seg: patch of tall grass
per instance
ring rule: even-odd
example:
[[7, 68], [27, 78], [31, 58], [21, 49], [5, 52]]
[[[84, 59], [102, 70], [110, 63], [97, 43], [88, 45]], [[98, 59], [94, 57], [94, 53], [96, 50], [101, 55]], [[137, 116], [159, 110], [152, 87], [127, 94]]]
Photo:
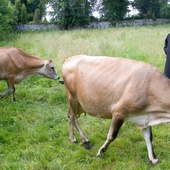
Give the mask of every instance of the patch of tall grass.
[[[117, 138], [109, 147], [107, 152], [100, 158], [96, 158], [96, 154], [98, 150], [105, 141], [111, 120], [105, 120], [82, 115], [79, 120], [82, 127], [91, 141], [92, 146], [92, 150], [86, 150], [82, 147], [80, 138], [77, 133], [78, 144], [73, 144], [68, 141], [69, 128], [67, 120], [67, 101], [64, 86], [59, 84], [57, 81], [49, 80], [38, 75], [35, 75], [27, 79], [16, 85], [16, 102], [12, 102], [11, 95], [0, 100], [0, 169], [5, 170], [9, 169], [14, 170], [18, 169], [25, 170], [40, 170], [44, 169], [53, 170], [59, 169], [68, 170], [72, 169], [77, 170], [97, 169], [101, 170], [122, 169], [132, 170], [143, 169], [170, 169], [170, 163], [169, 165], [170, 155], [169, 134], [167, 130], [170, 126], [168, 123], [153, 127], [153, 134], [154, 138], [153, 143], [156, 154], [161, 161], [155, 166], [151, 165], [148, 159], [146, 145], [140, 130], [130, 123], [125, 123], [121, 129]], [[73, 55], [81, 54], [94, 55], [101, 55], [123, 57], [139, 60], [150, 63], [162, 71], [164, 67], [165, 55], [163, 51], [164, 41], [166, 36], [169, 32], [170, 25], [164, 25], [160, 26], [131, 27], [100, 29], [86, 29], [65, 31], [31, 32], [16, 34], [13, 40], [0, 42], [0, 46], [12, 46], [20, 48], [32, 55], [46, 59], [51, 58], [58, 73], [61, 77], [61, 67], [65, 59]], [[0, 80], [0, 93], [6, 88], [6, 83]]]

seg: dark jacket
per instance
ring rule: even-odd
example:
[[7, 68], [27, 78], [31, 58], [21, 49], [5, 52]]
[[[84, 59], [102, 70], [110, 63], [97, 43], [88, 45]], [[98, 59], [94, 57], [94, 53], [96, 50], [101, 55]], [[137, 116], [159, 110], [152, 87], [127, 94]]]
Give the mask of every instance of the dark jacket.
[[168, 34], [165, 40], [164, 49], [164, 51], [166, 55], [166, 59], [165, 64], [164, 73], [169, 79], [170, 77], [170, 34]]

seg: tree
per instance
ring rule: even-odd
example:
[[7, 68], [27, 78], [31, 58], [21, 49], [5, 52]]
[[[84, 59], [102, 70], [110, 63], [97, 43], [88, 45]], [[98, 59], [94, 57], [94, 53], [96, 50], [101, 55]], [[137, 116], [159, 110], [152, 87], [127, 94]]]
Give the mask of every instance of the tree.
[[21, 23], [21, 5], [20, 0], [15, 0], [15, 8], [17, 12], [17, 23]]
[[[21, 0], [27, 2], [26, 9], [27, 7], [27, 11], [29, 15], [30, 16], [33, 14], [35, 14], [35, 12], [38, 8], [39, 10], [39, 15], [40, 19], [38, 20], [41, 20], [45, 14], [46, 13], [45, 8], [46, 10], [46, 6], [45, 5], [49, 2], [46, 0], [29, 0], [25, 1], [27, 0]], [[29, 17], [29, 19], [33, 19], [30, 17]], [[31, 21], [33, 20], [29, 20], [27, 21]]]
[[46, 11], [46, 5], [48, 2], [48, 0], [10, 0], [13, 5], [14, 3], [18, 12], [18, 23], [21, 23], [21, 12], [22, 4], [24, 4], [26, 8], [27, 14], [27, 22], [33, 21], [33, 14], [34, 14], [36, 9], [39, 9], [40, 11], [40, 21], [43, 17], [43, 15], [44, 17], [46, 13], [45, 9]]
[[162, 7], [161, 16], [162, 18], [166, 18], [169, 19], [170, 17], [170, 5], [167, 6], [163, 8]]
[[12, 31], [12, 24], [16, 23], [15, 22], [16, 17], [15, 16], [15, 10], [13, 5], [7, 0], [1, 0], [0, 3], [0, 40], [4, 39], [7, 34]]
[[170, 3], [169, 5], [170, 1], [168, 0], [162, 0], [163, 2], [161, 4], [161, 16], [162, 18], [166, 18], [169, 19], [170, 17]]
[[90, 2], [91, 1], [85, 0], [57, 0], [52, 2], [51, 3], [51, 4], [54, 10], [54, 12], [52, 12], [52, 16], [55, 18], [56, 22], [58, 22], [64, 29], [68, 29], [71, 27], [77, 26], [84, 25], [88, 23], [92, 14], [92, 6]]
[[101, 13], [103, 14], [104, 18], [109, 20], [112, 21], [118, 20], [122, 20], [126, 14], [128, 10], [128, 6], [129, 4], [128, 0], [103, 0], [102, 4], [103, 8], [101, 8]]
[[161, 14], [161, 7], [163, 3], [164, 2], [168, 0], [134, 0], [134, 5], [139, 11], [142, 18], [160, 18]]
[[20, 0], [21, 4], [25, 4], [26, 7], [27, 5], [27, 0]]
[[21, 11], [21, 22], [22, 24], [26, 24], [27, 22], [27, 12], [25, 4], [22, 4]]
[[36, 9], [34, 13], [34, 17], [33, 21], [36, 23], [39, 23], [41, 18], [40, 17], [40, 9]]

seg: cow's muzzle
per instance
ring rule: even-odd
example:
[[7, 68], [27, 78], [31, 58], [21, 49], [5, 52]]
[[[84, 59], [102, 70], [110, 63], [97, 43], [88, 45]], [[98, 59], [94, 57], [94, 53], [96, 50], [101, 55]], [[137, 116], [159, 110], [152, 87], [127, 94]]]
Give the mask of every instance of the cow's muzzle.
[[60, 84], [64, 84], [64, 80], [60, 80], [58, 81]]

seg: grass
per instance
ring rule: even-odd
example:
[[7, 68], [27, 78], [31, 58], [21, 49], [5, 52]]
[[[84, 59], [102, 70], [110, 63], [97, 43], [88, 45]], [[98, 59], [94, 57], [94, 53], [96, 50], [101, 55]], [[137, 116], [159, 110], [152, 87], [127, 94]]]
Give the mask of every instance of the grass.
[[[96, 158], [97, 151], [105, 141], [111, 120], [104, 120], [89, 116], [82, 115], [79, 120], [81, 126], [86, 133], [93, 146], [91, 150], [86, 150], [81, 146], [81, 142], [77, 132], [76, 133], [78, 144], [73, 144], [69, 142], [68, 137], [69, 129], [67, 119], [67, 101], [64, 86], [55, 81], [44, 78], [38, 75], [35, 75], [27, 79], [16, 85], [16, 102], [12, 102], [11, 95], [9, 95], [0, 101], [0, 169], [5, 170], [68, 170], [72, 169], [77, 170], [91, 170], [95, 169], [102, 170], [109, 170], [113, 169], [120, 170], [124, 169], [129, 170], [143, 170], [152, 169], [156, 170], [163, 169], [170, 169], [170, 147], [169, 143], [170, 135], [167, 130], [170, 126], [169, 124], [163, 124], [153, 127], [153, 134], [154, 138], [153, 143], [156, 154], [160, 160], [158, 164], [154, 166], [149, 162], [145, 143], [141, 131], [132, 124], [127, 122], [123, 125], [117, 138], [109, 147], [106, 153], [100, 158]], [[61, 75], [61, 70], [62, 64], [67, 57], [78, 54], [97, 55], [104, 55], [130, 58], [143, 61], [150, 63], [163, 72], [165, 60], [165, 55], [163, 51], [164, 40], [169, 31], [170, 25], [162, 25], [160, 26], [126, 27], [122, 28], [94, 29], [88, 29], [65, 31], [32, 32], [17, 34], [12, 40], [0, 42], [0, 46], [14, 46], [22, 49], [28, 53], [46, 59], [51, 58], [59, 75]], [[0, 80], [0, 93], [6, 88], [6, 83]]]

